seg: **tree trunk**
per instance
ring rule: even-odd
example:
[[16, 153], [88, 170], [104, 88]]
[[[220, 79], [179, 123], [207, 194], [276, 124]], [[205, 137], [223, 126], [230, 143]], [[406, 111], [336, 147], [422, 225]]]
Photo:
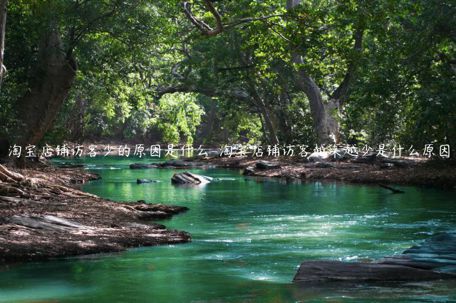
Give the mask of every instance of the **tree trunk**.
[[6, 70], [6, 69], [3, 63], [4, 61], [5, 36], [6, 27], [7, 7], [7, 0], [0, 0], [0, 89], [2, 84], [4, 74]]
[[[314, 80], [303, 67], [304, 61], [303, 57], [293, 50], [291, 52], [292, 62], [298, 65], [295, 77], [295, 85], [304, 92], [308, 99], [313, 120], [314, 131], [317, 137], [317, 142], [320, 144], [334, 143], [335, 139], [338, 138], [338, 134], [339, 128], [337, 120], [331, 115], [332, 111], [337, 108], [337, 102], [331, 102], [326, 106], [323, 101], [320, 89]], [[287, 0], [287, 10], [290, 11], [300, 4], [302, 0]]]
[[63, 48], [58, 31], [54, 29], [48, 32], [40, 45], [38, 62], [34, 79], [27, 93], [17, 101], [18, 117], [21, 122], [21, 129], [19, 142], [21, 145], [36, 144], [42, 139], [46, 132], [52, 125], [59, 111], [71, 88], [76, 74], [77, 67], [74, 59], [71, 53], [65, 54], [62, 50]]
[[276, 145], [274, 144], [279, 144], [279, 140], [277, 134], [276, 127], [273, 122], [272, 115], [270, 111], [267, 107], [265, 102], [264, 101], [253, 86], [251, 86], [252, 95], [255, 105], [258, 109], [262, 117], [263, 117], [264, 125], [267, 131], [266, 136], [269, 144]]

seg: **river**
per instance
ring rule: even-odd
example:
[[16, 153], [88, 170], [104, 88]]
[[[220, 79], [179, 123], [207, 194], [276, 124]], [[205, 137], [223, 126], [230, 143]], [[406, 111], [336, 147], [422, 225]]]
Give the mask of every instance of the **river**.
[[[215, 181], [203, 187], [178, 187], [171, 185], [170, 178], [177, 170], [167, 169], [130, 170], [128, 165], [136, 160], [121, 158], [80, 159], [91, 170], [100, 174], [102, 179], [85, 185], [83, 190], [117, 201], [145, 200], [149, 202], [189, 206], [189, 211], [162, 222], [169, 228], [184, 230], [192, 234], [193, 241], [187, 244], [133, 249], [124, 252], [0, 267], [0, 302], [250, 302], [445, 302], [456, 301], [456, 281], [446, 281], [385, 285], [328, 285], [299, 287], [291, 283], [298, 266], [304, 260], [327, 259], [351, 261], [371, 260], [398, 253], [437, 232], [456, 230], [456, 203], [455, 192], [428, 188], [400, 187], [406, 193], [395, 195], [380, 187], [321, 182], [287, 184], [281, 181], [246, 178], [239, 171], [224, 169], [192, 170], [193, 172], [215, 177]], [[137, 185], [136, 178], [145, 178], [161, 181], [157, 183]]]

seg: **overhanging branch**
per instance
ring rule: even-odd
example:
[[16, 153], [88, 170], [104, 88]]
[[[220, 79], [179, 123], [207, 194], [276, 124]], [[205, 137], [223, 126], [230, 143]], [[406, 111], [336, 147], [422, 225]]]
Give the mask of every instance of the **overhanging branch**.
[[[331, 96], [332, 99], [339, 101], [339, 107], [348, 99], [350, 87], [354, 79], [356, 70], [358, 65], [358, 58], [352, 58], [347, 69], [347, 71], [342, 81], [338, 87]], [[358, 55], [361, 53], [364, 33], [364, 27], [360, 26], [356, 30], [354, 34], [354, 38], [355, 42], [353, 47], [353, 51]]]
[[222, 32], [223, 32], [224, 28], [221, 16], [210, 0], [203, 0], [205, 5], [208, 10], [213, 16], [215, 20], [216, 24], [216, 28], [213, 28], [203, 21], [196, 18], [192, 12], [191, 8], [191, 4], [187, 1], [183, 2], [184, 11], [187, 17], [204, 35], [209, 36], [213, 36], [217, 35]]

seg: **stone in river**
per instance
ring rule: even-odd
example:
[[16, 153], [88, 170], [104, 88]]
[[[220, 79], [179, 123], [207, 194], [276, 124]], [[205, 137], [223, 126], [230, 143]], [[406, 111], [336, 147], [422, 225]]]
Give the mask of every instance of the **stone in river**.
[[403, 281], [422, 281], [438, 279], [456, 279], [456, 233], [440, 233], [426, 240], [419, 245], [411, 247], [399, 255], [384, 258], [376, 262], [369, 263], [330, 261], [306, 261], [302, 263], [294, 279], [294, 282], [317, 282], [342, 281], [361, 282], [365, 281], [380, 282]]
[[137, 163], [133, 163], [135, 164], [130, 164], [130, 169], [148, 169], [157, 168], [157, 165], [153, 164], [147, 164]]
[[253, 176], [255, 175], [255, 171], [253, 167], [252, 166], [248, 166], [250, 167], [245, 168], [243, 172], [243, 175], [248, 176]]
[[356, 263], [337, 261], [307, 261], [302, 263], [293, 281], [296, 282], [329, 282], [334, 281], [357, 282], [382, 282], [405, 281], [421, 281], [450, 278], [456, 278], [455, 275], [423, 269], [401, 265], [376, 263]]
[[200, 175], [191, 173], [189, 172], [185, 172], [183, 173], [178, 173], [174, 174], [171, 180], [172, 184], [182, 185], [186, 184], [191, 185], [200, 185], [210, 183], [213, 179], [210, 177]]
[[188, 168], [204, 166], [204, 163], [192, 161], [174, 160], [170, 160], [159, 164], [159, 167], [164, 168]]
[[154, 183], [158, 183], [161, 182], [157, 180], [143, 179], [137, 179], [137, 184], [141, 184]]

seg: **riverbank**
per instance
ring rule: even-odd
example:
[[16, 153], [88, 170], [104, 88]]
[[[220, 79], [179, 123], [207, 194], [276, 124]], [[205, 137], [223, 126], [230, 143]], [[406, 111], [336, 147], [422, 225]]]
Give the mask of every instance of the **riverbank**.
[[190, 235], [181, 231], [167, 230], [165, 226], [151, 221], [169, 218], [188, 209], [184, 207], [143, 203], [145, 202], [122, 203], [110, 201], [81, 191], [79, 187], [87, 181], [99, 179], [98, 176], [81, 169], [64, 169], [41, 165], [37, 169], [11, 170], [4, 166], [0, 166], [0, 262], [30, 261], [89, 254], [121, 251], [132, 247], [182, 243], [192, 240]]
[[354, 161], [347, 160], [341, 161], [334, 161], [330, 159], [311, 161], [306, 161], [287, 158], [262, 158], [262, 159], [230, 157], [217, 158], [199, 159], [205, 165], [210, 164], [219, 167], [243, 169], [245, 175], [250, 176], [276, 178], [283, 178], [289, 181], [297, 180], [304, 181], [339, 181], [352, 183], [373, 184], [379, 185], [384, 184], [412, 185], [417, 186], [431, 186], [449, 189], [456, 189], [456, 168], [453, 162], [445, 161], [435, 162], [424, 159], [411, 160], [377, 159], [373, 158]]

